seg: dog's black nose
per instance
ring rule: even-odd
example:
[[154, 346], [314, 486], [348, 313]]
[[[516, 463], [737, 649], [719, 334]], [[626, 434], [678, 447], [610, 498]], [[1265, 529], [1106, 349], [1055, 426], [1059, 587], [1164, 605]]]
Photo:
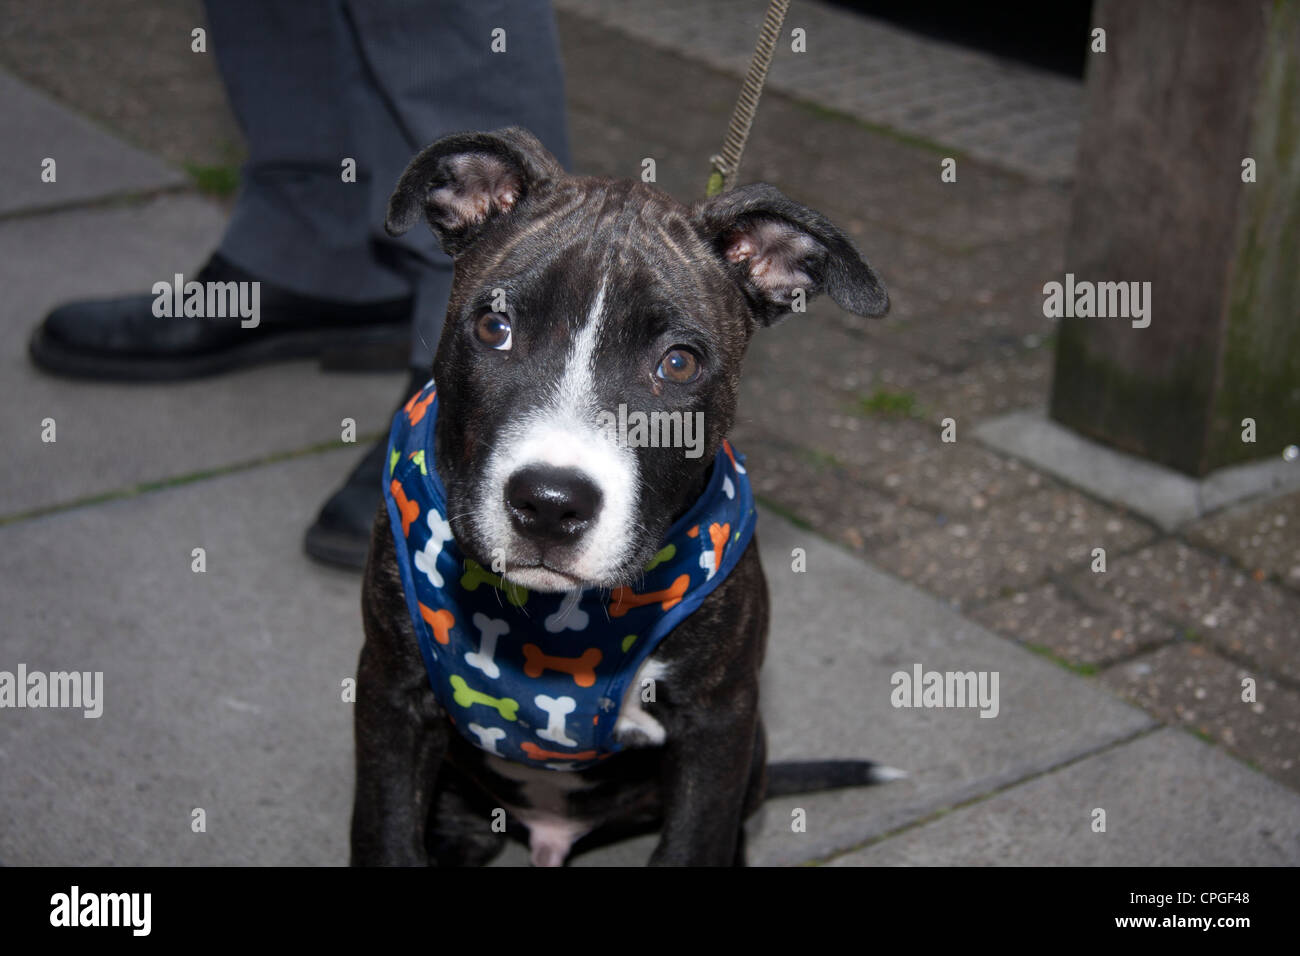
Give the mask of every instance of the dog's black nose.
[[506, 483], [505, 499], [512, 523], [520, 533], [532, 539], [560, 543], [568, 543], [580, 537], [594, 522], [602, 503], [601, 491], [583, 473], [574, 469], [535, 465], [516, 471]]

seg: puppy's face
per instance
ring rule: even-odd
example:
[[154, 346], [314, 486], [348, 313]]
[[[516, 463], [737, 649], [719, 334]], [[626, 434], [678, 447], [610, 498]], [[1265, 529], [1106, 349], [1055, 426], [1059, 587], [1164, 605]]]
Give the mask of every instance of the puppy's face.
[[782, 318], [796, 301], [824, 291], [860, 315], [882, 315], [889, 305], [882, 285], [845, 237], [822, 217], [763, 185], [745, 187], [689, 209], [644, 183], [567, 176], [530, 133], [514, 129], [448, 137], [425, 149], [408, 167], [390, 203], [388, 231], [402, 233], [423, 214], [456, 262], [452, 295], [433, 370], [439, 393], [435, 464], [445, 486], [450, 526], [466, 555], [530, 589], [550, 591], [631, 583], [653, 556], [671, 524], [703, 491], [712, 461], [733, 422], [741, 360], [753, 330]]

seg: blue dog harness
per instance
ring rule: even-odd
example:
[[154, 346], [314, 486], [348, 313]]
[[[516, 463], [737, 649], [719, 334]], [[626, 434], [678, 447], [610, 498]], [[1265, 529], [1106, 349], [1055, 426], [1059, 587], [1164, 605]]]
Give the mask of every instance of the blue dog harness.
[[391, 430], [384, 493], [407, 604], [434, 693], [463, 737], [487, 752], [517, 762], [559, 770], [582, 770], [624, 748], [612, 737], [625, 693], [637, 670], [665, 636], [696, 609], [736, 566], [752, 536], [757, 515], [743, 460], [726, 442], [715, 458], [711, 479], [702, 497], [672, 528], [635, 587], [540, 594], [510, 583], [461, 554], [446, 520], [445, 492], [434, 465], [433, 445], [436, 393], [432, 380], [396, 414]]

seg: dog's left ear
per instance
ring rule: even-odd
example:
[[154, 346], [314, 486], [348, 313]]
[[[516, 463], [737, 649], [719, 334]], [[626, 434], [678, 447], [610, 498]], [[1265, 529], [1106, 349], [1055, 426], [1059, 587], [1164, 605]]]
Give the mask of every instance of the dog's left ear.
[[424, 149], [409, 163], [389, 201], [385, 226], [389, 235], [398, 236], [413, 228], [422, 213], [447, 253], [455, 257], [471, 244], [487, 222], [510, 213], [531, 194], [565, 173], [556, 158], [528, 131], [518, 126], [487, 132], [457, 133], [441, 138]]
[[762, 324], [771, 325], [790, 313], [796, 290], [802, 289], [808, 299], [825, 291], [841, 307], [861, 316], [882, 317], [889, 309], [888, 294], [878, 277], [845, 235], [819, 213], [791, 200], [770, 184], [759, 183], [740, 187], [696, 204], [691, 210], [698, 235], [718, 254], [744, 290]]

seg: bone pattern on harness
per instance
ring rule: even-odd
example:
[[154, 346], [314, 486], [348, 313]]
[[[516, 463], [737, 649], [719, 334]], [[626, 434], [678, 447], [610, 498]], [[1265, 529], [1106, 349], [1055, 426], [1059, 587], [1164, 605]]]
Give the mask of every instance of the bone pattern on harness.
[[433, 610], [421, 603], [419, 607], [421, 617], [430, 627], [437, 642], [445, 646], [449, 643], [451, 629], [455, 624], [455, 619], [451, 612], [445, 609]]
[[420, 393], [416, 393], [406, 404], [403, 410], [407, 413], [411, 426], [418, 425], [425, 415], [430, 405], [436, 397], [436, 390], [432, 390], [425, 398], [420, 399]]
[[431, 532], [431, 536], [423, 549], [415, 554], [414, 561], [416, 568], [426, 575], [434, 588], [441, 588], [445, 585], [443, 579], [436, 567], [436, 562], [445, 544], [453, 539], [449, 523], [437, 511], [430, 510], [427, 515], [427, 523]]
[[477, 703], [494, 708], [498, 711], [503, 719], [510, 721], [517, 721], [518, 702], [510, 698], [497, 698], [469, 688], [465, 680], [459, 675], [452, 675], [449, 679], [454, 691], [453, 698], [458, 705], [467, 709]]
[[573, 697], [565, 696], [554, 698], [540, 693], [534, 698], [534, 702], [548, 717], [548, 727], [537, 731], [537, 736], [541, 739], [571, 748], [578, 746], [578, 741], [569, 737], [565, 731], [565, 717], [576, 709], [577, 703]]
[[738, 474], [743, 475], [747, 474], [746, 468], [738, 462], [728, 440], [724, 438], [722, 446], [733, 467]]
[[465, 653], [465, 660], [467, 664], [480, 670], [488, 677], [494, 680], [500, 676], [500, 670], [495, 662], [496, 646], [499, 637], [509, 632], [509, 625], [503, 620], [490, 618], [480, 612], [474, 614], [473, 622], [480, 634], [479, 652]]
[[525, 661], [524, 672], [529, 678], [539, 678], [548, 669], [569, 673], [578, 687], [588, 688], [596, 683], [596, 668], [603, 658], [602, 652], [597, 648], [589, 648], [576, 658], [569, 658], [545, 654], [537, 645], [529, 643], [524, 645], [522, 649]]
[[675, 544], [669, 543], [657, 553], [651, 561], [646, 565], [645, 570], [647, 572], [651, 571], [661, 564], [671, 560], [676, 556], [676, 548]]
[[667, 611], [680, 602], [689, 587], [690, 581], [689, 575], [683, 574], [676, 578], [667, 589], [639, 594], [626, 586], [612, 590], [609, 611], [612, 618], [622, 617], [632, 608], [660, 602], [662, 610]]
[[396, 503], [401, 519], [403, 537], [409, 536], [411, 526], [419, 515], [419, 504], [409, 500], [400, 482], [394, 479], [390, 485], [390, 491]]
[[589, 761], [597, 758], [598, 754], [596, 750], [569, 753], [546, 750], [528, 740], [520, 745], [522, 750], [533, 760]]
[[516, 607], [522, 607], [528, 600], [528, 589], [509, 582], [499, 575], [489, 572], [472, 559], [465, 559], [465, 572], [461, 579], [461, 585], [465, 590], [473, 592], [482, 584], [486, 583], [499, 592], [504, 593], [509, 603]]
[[557, 633], [567, 628], [577, 631], [585, 630], [589, 622], [589, 616], [587, 612], [582, 610], [579, 605], [583, 595], [583, 590], [574, 590], [566, 593], [565, 597], [559, 609], [545, 619], [544, 626], [548, 632]]
[[502, 756], [497, 747], [497, 743], [507, 736], [506, 731], [497, 727], [484, 727], [476, 723], [472, 722], [468, 724], [468, 728], [478, 739], [478, 747], [496, 756]]
[[[383, 485], [403, 587], [435, 699], [446, 707], [456, 730], [472, 745], [495, 756], [558, 771], [579, 770], [641, 741], [624, 740], [619, 729], [620, 710], [636, 673], [666, 635], [692, 613], [741, 557], [755, 521], [753, 498], [746, 479], [732, 467], [733, 458], [719, 449], [704, 495], [671, 529], [643, 571], [639, 589], [625, 586], [608, 592], [595, 588], [558, 593], [529, 592], [465, 556], [448, 527], [446, 493], [429, 455], [439, 408], [429, 385], [406, 406], [419, 421], [413, 428], [406, 410], [396, 415], [389, 446], [390, 471]], [[715, 568], [702, 571], [699, 556], [706, 549]]]
[[711, 579], [721, 565], [723, 552], [730, 532], [730, 523], [724, 524], [712, 523], [709, 528], [709, 542], [705, 544], [700, 559], [700, 566], [707, 571], [707, 579]]

